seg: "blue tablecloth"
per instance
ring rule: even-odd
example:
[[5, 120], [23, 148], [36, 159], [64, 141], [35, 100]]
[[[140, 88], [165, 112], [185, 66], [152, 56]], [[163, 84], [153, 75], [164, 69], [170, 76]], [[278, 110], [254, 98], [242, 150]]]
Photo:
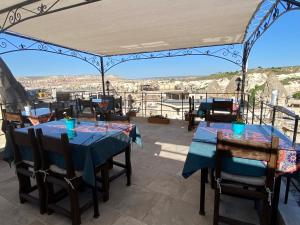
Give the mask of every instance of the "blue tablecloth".
[[[295, 149], [291, 141], [283, 134], [274, 127], [266, 125], [246, 125], [245, 135], [241, 137], [234, 137], [232, 130], [232, 125], [227, 123], [211, 123], [201, 122], [196, 131], [187, 156], [182, 173], [183, 177], [187, 178], [195, 172], [203, 168], [214, 168], [215, 164], [216, 142], [217, 131], [221, 129], [228, 138], [239, 138], [256, 141], [266, 141], [271, 140], [272, 135], [279, 137], [280, 141], [280, 158], [278, 170], [282, 172], [291, 172], [297, 170], [297, 164], [299, 161], [299, 149]], [[224, 160], [222, 164], [226, 172], [244, 176], [263, 176], [265, 173], [265, 164], [261, 161], [238, 158], [229, 158]]]
[[35, 109], [31, 109], [31, 110], [30, 114], [28, 114], [24, 111], [22, 111], [22, 116], [26, 116], [24, 117], [31, 116], [36, 116], [34, 117], [45, 116], [51, 114], [51, 112], [49, 108], [37, 108]]
[[[70, 143], [72, 151], [72, 156], [75, 170], [83, 171], [83, 178], [88, 184], [95, 185], [94, 167], [101, 165], [116, 154], [120, 153], [125, 148], [133, 141], [142, 146], [141, 137], [138, 128], [132, 124], [104, 122], [80, 122], [76, 127], [74, 131], [66, 131], [65, 120], [60, 120], [58, 121], [54, 121], [33, 126], [34, 129], [41, 128], [44, 135], [54, 137], [60, 138], [61, 133], [68, 133]], [[51, 153], [49, 157], [50, 162], [64, 169], [65, 167], [63, 158], [59, 155], [55, 153]], [[31, 152], [23, 148], [21, 152], [23, 160], [32, 160]], [[26, 132], [29, 127], [18, 129], [18, 130]], [[6, 152], [6, 157], [10, 157], [7, 155], [13, 152]]]

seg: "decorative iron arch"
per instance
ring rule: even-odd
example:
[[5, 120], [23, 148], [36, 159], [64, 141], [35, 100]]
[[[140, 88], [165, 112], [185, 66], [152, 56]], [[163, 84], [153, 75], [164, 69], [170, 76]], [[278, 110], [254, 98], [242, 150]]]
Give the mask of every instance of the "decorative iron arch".
[[64, 1], [62, 0], [54, 0], [50, 1], [38, 0], [27, 0], [22, 2], [0, 10], [0, 14], [4, 14], [5, 18], [2, 24], [0, 24], [0, 34], [4, 32], [15, 25], [23, 22], [27, 20], [46, 15], [73, 8], [96, 2], [102, 0], [82, 0], [82, 2], [75, 3], [61, 6], [58, 5]]
[[105, 56], [103, 57], [105, 61], [104, 64], [104, 71], [105, 73], [114, 67], [122, 63], [130, 61], [151, 59], [170, 58], [174, 57], [193, 56], [206, 56], [213, 57], [225, 60], [234, 64], [242, 68], [242, 63], [243, 59], [239, 51], [235, 49], [235, 45], [226, 45], [228, 46], [223, 45], [218, 48], [215, 46], [210, 46], [209, 48], [217, 48], [212, 50], [210, 49], [202, 47], [204, 49], [194, 48], [184, 49], [164, 51], [159, 52], [143, 53], [134, 54], [117, 56]]
[[247, 43], [247, 53], [246, 57], [248, 58], [252, 48], [256, 42], [273, 24], [281, 17], [285, 14], [293, 11], [300, 10], [300, 1], [296, 0], [276, 0], [275, 2], [260, 21], [256, 27], [247, 38], [246, 45]]

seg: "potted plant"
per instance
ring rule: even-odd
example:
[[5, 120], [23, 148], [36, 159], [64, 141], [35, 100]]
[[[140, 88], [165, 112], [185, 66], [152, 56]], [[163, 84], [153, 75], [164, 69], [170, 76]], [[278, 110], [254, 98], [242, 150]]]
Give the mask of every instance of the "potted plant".
[[170, 122], [171, 121], [167, 118], [167, 114], [165, 117], [161, 115], [154, 115], [154, 116], [150, 114], [150, 118], [149, 116], [148, 121], [149, 123], [164, 124], [169, 124]]

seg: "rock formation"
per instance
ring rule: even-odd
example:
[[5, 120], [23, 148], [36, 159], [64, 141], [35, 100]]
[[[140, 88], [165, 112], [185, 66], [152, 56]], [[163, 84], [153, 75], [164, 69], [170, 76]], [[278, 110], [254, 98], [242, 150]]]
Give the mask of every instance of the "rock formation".
[[19, 109], [23, 109], [24, 105], [28, 104], [30, 101], [29, 97], [23, 86], [17, 81], [8, 67], [2, 58], [0, 56], [0, 94], [1, 98], [0, 99], [1, 103], [5, 104], [6, 106], [7, 111], [15, 111]]

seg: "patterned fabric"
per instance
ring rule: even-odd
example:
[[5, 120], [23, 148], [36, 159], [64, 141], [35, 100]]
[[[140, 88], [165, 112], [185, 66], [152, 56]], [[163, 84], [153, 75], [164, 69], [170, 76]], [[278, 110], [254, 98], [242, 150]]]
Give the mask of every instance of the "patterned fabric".
[[250, 140], [254, 142], [271, 142], [271, 137], [273, 135], [279, 138], [279, 147], [278, 170], [285, 173], [289, 173], [293, 172], [297, 170], [297, 156], [300, 152], [293, 144], [289, 138], [283, 134], [277, 129], [269, 125], [253, 125], [247, 124], [245, 130], [245, 135], [236, 137], [233, 133], [231, 124], [221, 123], [210, 123], [210, 126], [208, 128], [208, 123], [205, 122], [200, 124], [194, 136], [193, 140], [197, 141], [201, 141], [208, 142], [216, 144], [216, 136], [218, 131], [222, 131], [225, 138], [231, 139]]
[[[279, 153], [277, 165], [277, 169], [278, 173], [292, 173], [300, 169], [300, 150], [299, 146], [294, 146], [290, 139], [274, 127], [267, 125], [246, 125], [245, 134], [241, 136], [234, 135], [232, 129], [232, 125], [228, 123], [213, 123], [201, 122], [196, 131], [188, 154], [185, 163], [182, 175], [186, 178], [198, 170], [205, 167], [214, 168], [217, 137], [217, 132], [222, 131], [225, 138], [231, 139], [250, 140], [254, 142], [270, 142], [272, 135], [279, 137]], [[251, 176], [264, 175], [265, 163], [254, 160], [248, 160], [235, 158], [232, 162], [227, 162], [228, 172], [240, 175]]]

